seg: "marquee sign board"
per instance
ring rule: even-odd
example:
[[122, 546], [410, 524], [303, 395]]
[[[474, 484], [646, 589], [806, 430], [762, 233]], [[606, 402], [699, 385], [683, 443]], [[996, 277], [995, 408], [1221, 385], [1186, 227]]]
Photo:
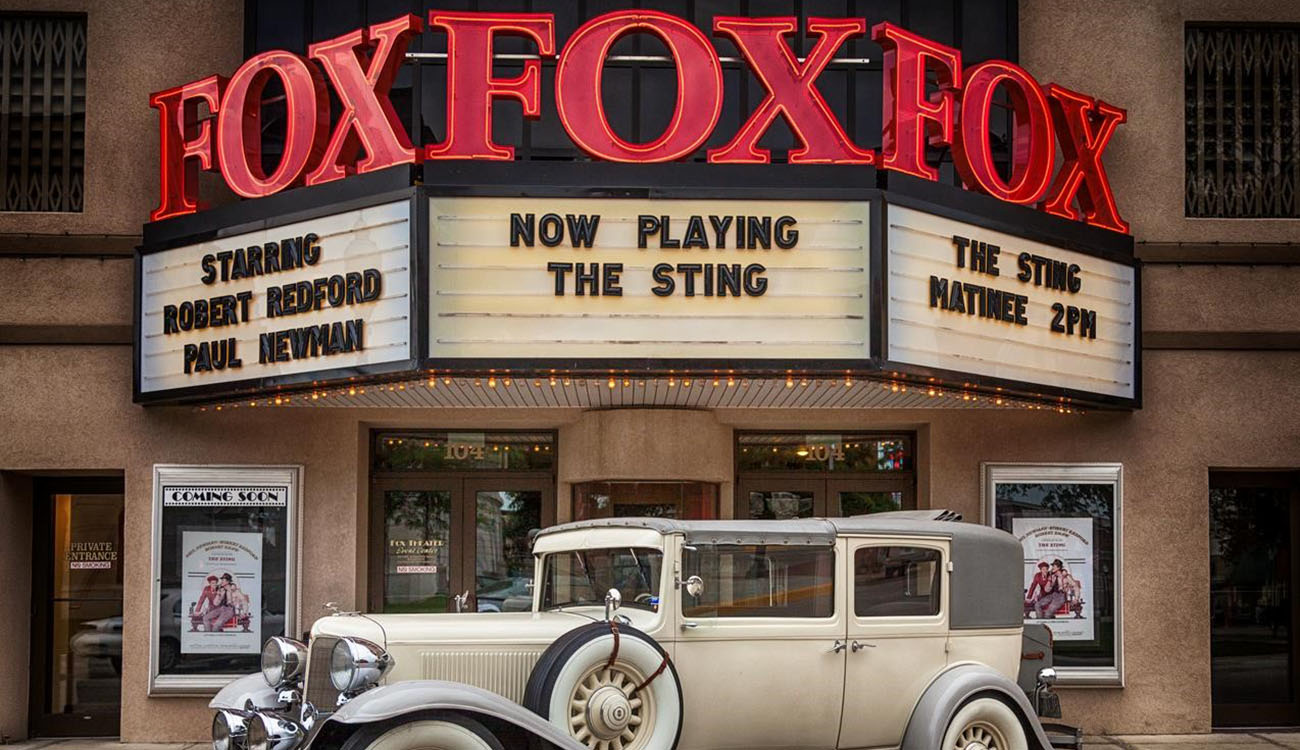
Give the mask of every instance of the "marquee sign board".
[[185, 390], [244, 385], [315, 372], [341, 372], [412, 359], [412, 267], [411, 200], [407, 199], [325, 215], [272, 228], [237, 233], [140, 255], [137, 270], [137, 398], [157, 397]]
[[961, 373], [1127, 400], [1137, 399], [1138, 283], [1136, 266], [991, 230], [976, 225], [898, 205], [886, 208], [887, 276], [887, 359], [892, 363], [948, 373]]
[[870, 356], [870, 275], [871, 201], [721, 200], [570, 198], [433, 197], [430, 204], [429, 355], [433, 358], [728, 360], [867, 360]]
[[[858, 186], [699, 185], [691, 187], [591, 189], [587, 163], [546, 171], [546, 185], [516, 187], [508, 181], [402, 187], [409, 174], [391, 173], [223, 207], [211, 213], [147, 226], [137, 265], [137, 402], [168, 403], [237, 399], [360, 385], [372, 380], [499, 376], [654, 377], [727, 374], [743, 378], [896, 378], [902, 381], [1085, 406], [1130, 407], [1140, 405], [1140, 281], [1130, 239], [916, 179], [884, 191]], [[519, 181], [535, 178], [530, 164], [514, 165]]]

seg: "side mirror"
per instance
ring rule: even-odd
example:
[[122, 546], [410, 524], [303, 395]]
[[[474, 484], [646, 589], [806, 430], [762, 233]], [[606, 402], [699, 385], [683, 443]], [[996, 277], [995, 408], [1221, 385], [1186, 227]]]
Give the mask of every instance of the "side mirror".
[[698, 575], [692, 575], [683, 583], [683, 587], [687, 594], [694, 598], [698, 598], [704, 591], [704, 580]]
[[605, 597], [605, 619], [608, 621], [612, 619], [613, 615], [621, 605], [622, 598], [620, 591], [616, 588], [610, 588]]

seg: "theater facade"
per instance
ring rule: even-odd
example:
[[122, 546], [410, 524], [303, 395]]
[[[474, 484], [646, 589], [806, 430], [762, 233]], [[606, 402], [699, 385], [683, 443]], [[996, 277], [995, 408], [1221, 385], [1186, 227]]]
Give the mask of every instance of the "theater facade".
[[[1296, 175], [1300, 19], [1282, 3], [1175, 3], [1168, 13], [1121, 0], [1069, 10], [1003, 0], [740, 4], [249, 2], [229, 8], [128, 3], [110, 10], [74, 1], [0, 14], [16, 60], [4, 82], [25, 113], [4, 128], [6, 201], [0, 220], [0, 544], [16, 595], [34, 609], [0, 631], [29, 647], [0, 657], [13, 679], [0, 689], [0, 738], [114, 734], [128, 741], [205, 740], [208, 696], [233, 676], [256, 670], [263, 638], [302, 633], [329, 611], [515, 611], [531, 599], [530, 530], [597, 517], [788, 518], [944, 508], [1018, 536], [1025, 550], [1025, 616], [1053, 629], [1065, 719], [1096, 733], [1203, 732], [1215, 727], [1300, 726], [1296, 642], [1300, 479], [1300, 340], [1288, 294], [1300, 277], [1300, 184]], [[1065, 598], [1035, 591], [1039, 565], [1067, 569], [1078, 586]]]

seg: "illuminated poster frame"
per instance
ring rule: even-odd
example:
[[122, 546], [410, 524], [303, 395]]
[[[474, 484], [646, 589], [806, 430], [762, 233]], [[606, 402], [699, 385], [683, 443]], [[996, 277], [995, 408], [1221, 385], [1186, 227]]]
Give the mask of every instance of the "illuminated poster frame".
[[[153, 470], [151, 554], [152, 581], [149, 614], [149, 696], [209, 696], [234, 679], [260, 669], [260, 643], [252, 650], [249, 633], [261, 642], [272, 635], [294, 636], [298, 632], [300, 539], [299, 534], [302, 478], [302, 466], [198, 465], [157, 464]], [[262, 537], [261, 549], [247, 543], [250, 538]], [[240, 590], [255, 585], [259, 590], [240, 597]], [[257, 611], [245, 611], [251, 599]]]

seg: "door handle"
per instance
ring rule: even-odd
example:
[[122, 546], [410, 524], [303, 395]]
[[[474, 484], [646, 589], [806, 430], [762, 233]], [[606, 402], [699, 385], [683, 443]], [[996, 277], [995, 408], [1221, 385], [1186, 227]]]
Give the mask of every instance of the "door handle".
[[836, 640], [830, 652], [836, 654], [843, 652], [849, 645], [845, 642], [840, 640]]
[[699, 627], [698, 622], [688, 621], [683, 621], [680, 626], [682, 630], [695, 629]]
[[870, 643], [862, 643], [854, 639], [851, 644], [851, 651], [855, 653], [865, 648], [875, 648], [877, 645]]

